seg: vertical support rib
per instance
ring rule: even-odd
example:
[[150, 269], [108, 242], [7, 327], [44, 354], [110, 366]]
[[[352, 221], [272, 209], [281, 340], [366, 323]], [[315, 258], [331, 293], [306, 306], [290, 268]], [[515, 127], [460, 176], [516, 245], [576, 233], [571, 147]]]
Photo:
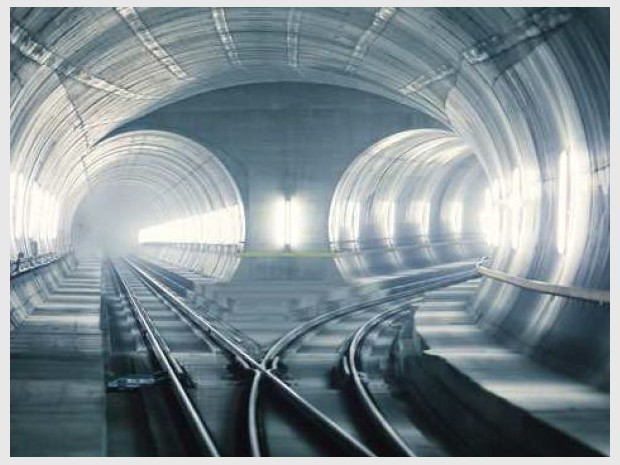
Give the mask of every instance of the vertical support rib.
[[225, 8], [217, 7], [211, 8], [213, 19], [223, 47], [231, 64], [235, 66], [241, 66], [241, 62], [239, 58], [235, 42], [230, 32], [226, 17]]
[[393, 7], [382, 7], [377, 10], [369, 27], [362, 35], [359, 39], [345, 69], [347, 73], [354, 73], [362, 62], [370, 47], [381, 33], [391, 18], [396, 13], [397, 9]]
[[288, 64], [292, 67], [298, 67], [298, 47], [299, 31], [301, 23], [302, 12], [297, 8], [292, 7], [289, 13], [287, 23], [287, 46]]
[[161, 45], [154, 37], [149, 29], [140, 17], [137, 11], [132, 7], [116, 7], [115, 10], [121, 16], [144, 46], [153, 56], [175, 76], [180, 79], [191, 79], [175, 60]]
[[47, 49], [42, 45], [32, 39], [28, 32], [14, 21], [11, 21], [10, 42], [13, 45], [25, 56], [42, 66], [48, 67], [57, 73], [76, 80], [89, 87], [128, 99], [137, 99], [142, 100], [149, 99], [153, 99], [154, 97], [138, 94], [106, 81], [70, 64], [62, 57]]

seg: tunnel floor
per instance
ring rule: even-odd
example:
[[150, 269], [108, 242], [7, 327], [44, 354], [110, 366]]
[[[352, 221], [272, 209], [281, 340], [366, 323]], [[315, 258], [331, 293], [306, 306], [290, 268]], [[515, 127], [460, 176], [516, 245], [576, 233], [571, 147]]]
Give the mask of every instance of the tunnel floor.
[[[503, 412], [489, 415], [489, 421], [495, 422], [498, 428], [506, 427], [502, 421], [497, 422], [499, 416], [520, 418], [517, 410], [525, 412], [555, 430], [560, 431], [586, 445], [591, 452], [599, 450], [609, 455], [609, 418], [610, 399], [608, 395], [537, 365], [525, 356], [504, 347], [477, 327], [471, 314], [467, 312], [466, 301], [461, 300], [459, 294], [465, 288], [462, 284], [441, 290], [428, 292], [415, 312], [415, 329], [429, 348], [425, 353], [426, 357], [437, 358], [450, 367], [452, 373], [444, 378], [454, 384], [450, 388], [455, 396], [459, 396], [481, 412]], [[550, 442], [562, 439], [550, 439], [549, 432], [541, 431], [540, 436], [535, 438], [527, 417], [519, 424], [510, 425], [513, 429], [510, 434], [514, 437], [522, 436], [525, 444]], [[481, 395], [474, 400], [475, 392], [492, 394], [490, 396]], [[565, 445], [567, 451], [576, 445]], [[502, 410], [514, 406], [514, 411]], [[499, 407], [498, 399], [503, 402]]]
[[[298, 394], [334, 419], [343, 430], [381, 455], [395, 455], [388, 443], [367, 432], [366, 414], [355, 402], [356, 395], [339, 366], [354, 333], [373, 317], [387, 310], [395, 314], [367, 335], [360, 357], [367, 391], [417, 455], [609, 455], [609, 396], [538, 366], [523, 356], [499, 345], [476, 327], [466, 305], [478, 285], [477, 279], [427, 290], [417, 297], [399, 298], [402, 288], [447, 274], [451, 266], [443, 266], [413, 274], [370, 282], [330, 300], [317, 300], [327, 313], [341, 313], [327, 323], [309, 327], [274, 363], [275, 370]], [[11, 454], [16, 456], [203, 455], [187, 438], [191, 437], [166, 383], [154, 381], [157, 365], [140, 338], [141, 331], [114, 288], [114, 284], [100, 257], [79, 257], [77, 266], [58, 279], [57, 285], [11, 335]], [[124, 266], [138, 298], [192, 385], [188, 390], [225, 455], [248, 455], [245, 404], [251, 378], [215, 344], [190, 325], [185, 315], [170, 313], [171, 307]], [[258, 356], [289, 329], [304, 326], [320, 316], [321, 312], [301, 313], [277, 324], [290, 309], [284, 306], [259, 318], [251, 314], [252, 302], [267, 308], [279, 299], [285, 303], [295, 289], [289, 286], [285, 292], [267, 299], [270, 288], [246, 288], [234, 295], [247, 300], [246, 304], [224, 311], [202, 306], [200, 312], [222, 328], [238, 327], [234, 337]], [[353, 452], [340, 444], [333, 445], [314, 427], [294, 413], [273, 393], [268, 393], [260, 406], [264, 453], [271, 455], [348, 455]], [[154, 382], [137, 389], [110, 389], [111, 382], [124, 377], [150, 379]], [[223, 289], [198, 279], [206, 296], [217, 299], [212, 289]], [[185, 301], [196, 307], [196, 296], [185, 296]], [[168, 275], [179, 278], [178, 267]]]
[[11, 335], [10, 349], [11, 385], [11, 456], [100, 456], [105, 454], [105, 404], [104, 361], [102, 334], [100, 326], [101, 262], [97, 257], [81, 259], [77, 267], [61, 280], [55, 289]]

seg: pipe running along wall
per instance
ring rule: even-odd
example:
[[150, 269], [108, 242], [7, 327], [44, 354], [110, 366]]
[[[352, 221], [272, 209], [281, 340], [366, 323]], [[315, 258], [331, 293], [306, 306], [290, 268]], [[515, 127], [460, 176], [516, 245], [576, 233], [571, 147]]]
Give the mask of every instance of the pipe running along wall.
[[[499, 213], [499, 226], [490, 266], [510, 273], [560, 284], [607, 289], [609, 285], [609, 9], [554, 8], [304, 8], [90, 9], [16, 8], [11, 10], [11, 171], [13, 175], [12, 192], [23, 192], [12, 208], [12, 251], [26, 246], [28, 210], [43, 202], [32, 200], [50, 195], [63, 207], [78, 184], [85, 185], [91, 175], [85, 158], [110, 131], [159, 107], [204, 91], [245, 83], [290, 80], [346, 86], [382, 95], [420, 110], [443, 122], [473, 153], [489, 181], [488, 204]], [[527, 296], [523, 290], [484, 279], [473, 306], [480, 323], [512, 343], [559, 366], [568, 367], [603, 387], [609, 382], [609, 308], [576, 308], [574, 303], [547, 296]], [[39, 233], [46, 247], [68, 247], [67, 220], [61, 220], [55, 233]], [[34, 181], [44, 194], [35, 194]], [[44, 222], [54, 224], [53, 215]], [[364, 273], [375, 273], [373, 265]]]

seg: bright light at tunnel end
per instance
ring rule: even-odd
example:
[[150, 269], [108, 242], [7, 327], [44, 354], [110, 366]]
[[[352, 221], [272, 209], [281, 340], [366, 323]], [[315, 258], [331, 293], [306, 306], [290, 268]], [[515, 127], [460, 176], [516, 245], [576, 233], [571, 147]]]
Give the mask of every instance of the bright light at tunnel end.
[[140, 229], [138, 233], [138, 240], [139, 244], [156, 243], [178, 243], [217, 244], [221, 245], [238, 243], [242, 241], [242, 228], [240, 224], [240, 206], [225, 208], [212, 211], [203, 214], [179, 219], [145, 228]]

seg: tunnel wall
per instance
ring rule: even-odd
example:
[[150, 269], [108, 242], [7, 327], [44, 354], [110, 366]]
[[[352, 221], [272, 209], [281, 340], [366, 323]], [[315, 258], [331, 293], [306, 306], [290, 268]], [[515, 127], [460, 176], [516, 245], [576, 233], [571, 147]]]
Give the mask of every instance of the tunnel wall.
[[56, 287], [61, 279], [69, 273], [76, 265], [77, 261], [74, 255], [70, 254], [52, 263], [17, 276], [10, 281], [10, 313], [11, 331], [18, 327], [35, 309], [39, 305], [45, 302], [46, 298]]
[[294, 247], [299, 250], [327, 250], [328, 238], [326, 233], [330, 198], [340, 177], [354, 158], [374, 142], [392, 133], [416, 127], [441, 127], [440, 123], [407, 107], [367, 93], [333, 86], [285, 82], [240, 86], [211, 92], [167, 106], [121, 128], [119, 132], [150, 128], [170, 131], [197, 141], [214, 152], [235, 178], [247, 208], [248, 230], [246, 245], [249, 250], [280, 250], [283, 245], [275, 243], [272, 213], [276, 202], [287, 193], [299, 198], [304, 215], [313, 219], [302, 226], [307, 230]]
[[[230, 9], [227, 16], [237, 52], [232, 58], [223, 46], [212, 8], [182, 9], [140, 8], [135, 10], [149, 30], [172, 55], [186, 76], [178, 76], [148, 52], [116, 10], [109, 8], [11, 9], [11, 169], [64, 201], [74, 185], [89, 182], [83, 158], [112, 130], [156, 109], [200, 93], [233, 85], [290, 80], [348, 86], [383, 95], [427, 113], [464, 140], [478, 159], [489, 180], [500, 180], [499, 201], [511, 197], [511, 175], [519, 169], [531, 190], [523, 205], [518, 247], [511, 247], [511, 222], [502, 224], [499, 244], [492, 256], [492, 267], [514, 274], [565, 285], [609, 289], [609, 8], [418, 8], [372, 9], [322, 8], [297, 10], [303, 28], [291, 28], [292, 9]], [[571, 372], [603, 381], [609, 369], [609, 348], [596, 343], [609, 337], [609, 313], [590, 319], [592, 313], [557, 298], [539, 297], [527, 309], [518, 305], [522, 290], [485, 279], [473, 307], [479, 323], [512, 345], [566, 367], [578, 353], [591, 354]], [[558, 229], [559, 163], [562, 152], [568, 151], [573, 176], [567, 248], [558, 254], [555, 237]], [[282, 125], [257, 118], [252, 122], [248, 114], [226, 116], [233, 127], [238, 117], [247, 125], [228, 132], [220, 115], [210, 121], [224, 133], [221, 152], [214, 139], [212, 146], [220, 158], [233, 158], [236, 150], [226, 154], [226, 140], [241, 144], [254, 128], [282, 132]], [[373, 132], [392, 116], [386, 114], [366, 127], [367, 134], [377, 135], [351, 150], [350, 158], [386, 134]], [[17, 238], [12, 226], [12, 251], [29, 251], [26, 234]], [[270, 198], [259, 198], [266, 211], [248, 210], [250, 224], [269, 209]], [[325, 150], [345, 132], [325, 133], [330, 139], [317, 138]], [[269, 242], [268, 235], [249, 234], [252, 246]], [[302, 170], [303, 176], [324, 178], [324, 171]], [[61, 250], [71, 245], [61, 236], [54, 244]], [[30, 209], [26, 202], [11, 207], [12, 213]], [[203, 120], [199, 116], [192, 131], [198, 137]], [[568, 325], [589, 331], [578, 338]], [[411, 120], [403, 126], [389, 128], [390, 132], [412, 128]], [[247, 195], [254, 195], [253, 180], [248, 180]], [[238, 152], [243, 158], [257, 155], [249, 150]], [[275, 162], [282, 159], [282, 152], [272, 152]], [[307, 153], [308, 167], [317, 154]], [[326, 226], [326, 215], [315, 217]], [[331, 173], [333, 190], [338, 176]], [[70, 217], [61, 225], [68, 231]], [[285, 38], [297, 33], [293, 42]]]
[[[454, 92], [448, 103], [453, 125], [466, 137], [476, 153], [486, 155], [480, 159], [491, 178], [504, 179], [505, 195], [509, 195], [511, 170], [517, 167], [539, 179], [541, 190], [531, 197], [532, 208], [522, 207], [525, 216], [518, 249], [510, 248], [510, 226], [504, 226], [502, 241], [493, 254], [493, 267], [519, 276], [577, 287], [609, 289], [609, 42], [604, 43], [609, 31], [604, 19], [573, 11], [567, 26], [547, 36], [533, 48], [514, 48], [492, 59], [496, 66], [481, 69], [489, 86], [485, 92], [462, 85], [462, 96]], [[485, 279], [474, 303], [474, 311], [480, 324], [508, 344], [552, 366], [607, 390], [609, 381], [609, 307], [549, 296], [535, 296], [512, 286]], [[557, 234], [560, 223], [558, 215], [567, 213], [558, 208], [560, 155], [564, 150], [568, 154], [570, 177], [566, 249], [559, 253]], [[486, 122], [462, 118], [470, 112], [459, 106], [474, 101], [474, 91], [477, 101], [476, 113], [486, 115]]]

